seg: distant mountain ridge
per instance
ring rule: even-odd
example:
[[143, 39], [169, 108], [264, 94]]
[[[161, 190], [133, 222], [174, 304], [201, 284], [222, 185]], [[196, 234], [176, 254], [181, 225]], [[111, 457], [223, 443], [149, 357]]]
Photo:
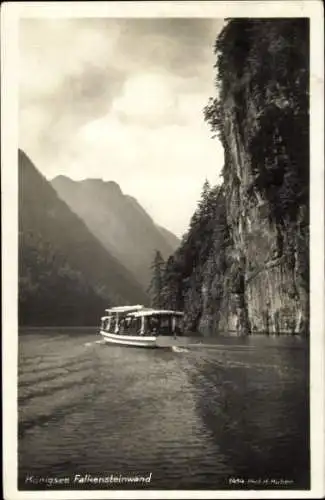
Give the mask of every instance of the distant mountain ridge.
[[156, 225], [150, 216], [134, 197], [124, 194], [118, 184], [113, 181], [104, 181], [100, 179], [89, 179], [75, 181], [63, 175], [53, 178], [51, 183], [61, 199], [65, 201], [72, 211], [82, 219], [93, 234], [111, 254], [115, 256], [134, 276], [139, 283], [146, 289], [149, 285], [151, 274], [150, 267], [157, 249], [166, 260], [175, 250], [179, 243], [178, 238], [167, 230]]
[[82, 221], [57, 194], [51, 185], [38, 171], [24, 151], [18, 151], [19, 184], [19, 325], [77, 325], [98, 324], [100, 316], [110, 304], [147, 303], [148, 298], [142, 287], [138, 284], [132, 275], [116, 258], [112, 256], [94, 236]]
[[161, 226], [157, 225], [158, 230], [161, 232], [164, 237], [169, 243], [173, 248], [177, 249], [180, 244], [180, 241], [178, 237], [173, 233], [165, 228]]

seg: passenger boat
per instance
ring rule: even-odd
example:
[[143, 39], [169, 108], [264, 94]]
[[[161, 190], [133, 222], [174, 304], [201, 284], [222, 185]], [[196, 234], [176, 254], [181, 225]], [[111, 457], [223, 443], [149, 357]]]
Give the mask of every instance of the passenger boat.
[[135, 306], [122, 306], [106, 309], [106, 315], [101, 318], [101, 322], [100, 333], [106, 342], [116, 344], [143, 347], [182, 347], [186, 345], [186, 338], [183, 334], [183, 313], [179, 311], [146, 308], [140, 304]]

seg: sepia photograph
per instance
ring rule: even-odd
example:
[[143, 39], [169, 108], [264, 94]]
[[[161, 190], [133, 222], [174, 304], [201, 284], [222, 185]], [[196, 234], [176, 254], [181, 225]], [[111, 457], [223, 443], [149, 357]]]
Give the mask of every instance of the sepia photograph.
[[[12, 315], [5, 307], [5, 360], [9, 365], [4, 394], [9, 393], [9, 371], [15, 374], [5, 408], [17, 414], [4, 416], [16, 441], [10, 475], [10, 499], [43, 497], [76, 498], [116, 498], [125, 491], [130, 497], [173, 498], [172, 493], [195, 494], [228, 493], [273, 494], [282, 498], [289, 492], [308, 496], [313, 491], [312, 454], [317, 439], [310, 432], [323, 429], [323, 416], [312, 404], [325, 400], [318, 382], [322, 373], [323, 332], [322, 315], [316, 320], [323, 275], [313, 259], [323, 231], [316, 227], [315, 253], [312, 244], [312, 224], [323, 221], [322, 200], [318, 199], [323, 171], [323, 150], [313, 165], [312, 120], [313, 72], [311, 68], [313, 25], [307, 3], [322, 17], [320, 2], [293, 2], [293, 11], [267, 9], [270, 2], [250, 2], [249, 16], [234, 2], [212, 2], [200, 11], [199, 2], [180, 2], [174, 13], [171, 2], [133, 2], [128, 15], [127, 2], [102, 2], [102, 15], [88, 2], [80, 2], [80, 13], [67, 2], [52, 2], [17, 6], [14, 36], [18, 58], [15, 64], [16, 127], [11, 155], [16, 164], [4, 163], [17, 203], [12, 213], [7, 203], [6, 217], [17, 215], [12, 230], [14, 243], [6, 258], [15, 260]], [[3, 288], [10, 282], [8, 264], [3, 279]], [[319, 172], [317, 188], [312, 186], [313, 171]], [[324, 464], [324, 448], [320, 447], [319, 465]], [[4, 181], [4, 191], [10, 195], [9, 182]], [[310, 393], [316, 386], [321, 394]]]

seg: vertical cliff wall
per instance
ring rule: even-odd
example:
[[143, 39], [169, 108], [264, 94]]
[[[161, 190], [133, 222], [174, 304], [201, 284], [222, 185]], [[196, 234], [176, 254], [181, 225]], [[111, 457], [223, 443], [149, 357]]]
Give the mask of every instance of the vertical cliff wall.
[[[223, 183], [217, 191], [217, 196], [204, 196], [208, 204], [208, 227], [199, 209], [193, 217], [199, 221], [191, 225], [175, 257], [178, 286], [184, 293], [177, 305], [184, 308], [186, 316], [186, 327], [208, 335], [223, 332], [232, 332], [242, 335], [258, 332], [282, 334], [307, 333], [309, 328], [309, 43], [309, 25], [306, 19], [275, 19], [251, 20], [229, 20], [216, 42], [216, 97], [211, 99], [205, 110], [205, 118], [213, 132], [217, 134], [224, 147]], [[202, 245], [209, 249], [203, 256]]]
[[[269, 333], [300, 333], [308, 331], [309, 317], [309, 279], [308, 275], [309, 251], [309, 135], [308, 100], [309, 63], [308, 20], [234, 20], [229, 22], [216, 43], [217, 63], [217, 83], [218, 97], [206, 108], [206, 117], [214, 129], [218, 131], [225, 150], [224, 185], [227, 219], [231, 237], [231, 243], [228, 248], [230, 262], [224, 276], [224, 317], [219, 326], [242, 333], [261, 331]], [[227, 279], [237, 278], [237, 284], [227, 287]]]

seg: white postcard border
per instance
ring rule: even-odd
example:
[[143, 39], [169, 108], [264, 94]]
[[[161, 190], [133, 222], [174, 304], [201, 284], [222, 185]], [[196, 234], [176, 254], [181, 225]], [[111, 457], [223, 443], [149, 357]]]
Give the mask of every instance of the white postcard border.
[[[9, 500], [28, 499], [51, 499], [158, 498], [320, 498], [324, 495], [324, 443], [325, 439], [324, 414], [324, 201], [324, 79], [323, 48], [324, 42], [322, 2], [314, 0], [278, 2], [264, 0], [260, 2], [212, 1], [168, 2], [6, 2], [1, 7], [1, 68], [2, 72], [1, 93], [2, 211], [2, 288], [3, 292], [2, 309], [3, 335], [2, 339], [3, 411], [3, 473], [5, 498]], [[19, 64], [18, 43], [18, 22], [21, 17], [68, 17], [115, 17], [305, 17], [310, 17], [310, 118], [310, 258], [311, 342], [310, 346], [311, 468], [311, 489], [307, 491], [267, 490], [187, 491], [152, 490], [124, 491], [93, 490], [78, 491], [74, 490], [17, 491], [17, 389], [18, 333], [17, 313], [18, 271], [17, 259], [18, 241], [18, 203], [17, 160], [18, 136], [18, 81], [17, 76]]]

